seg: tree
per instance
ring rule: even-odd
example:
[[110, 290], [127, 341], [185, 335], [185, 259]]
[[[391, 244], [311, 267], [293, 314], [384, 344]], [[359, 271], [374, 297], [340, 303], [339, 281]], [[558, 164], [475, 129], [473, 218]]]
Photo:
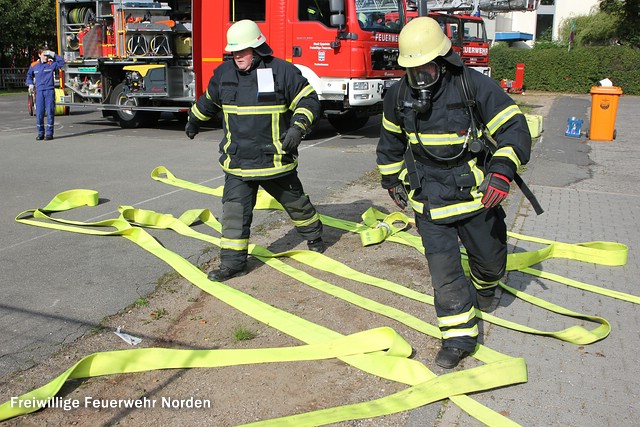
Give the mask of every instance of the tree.
[[600, 5], [600, 10], [613, 16], [618, 19], [617, 35], [621, 43], [629, 44], [635, 47], [640, 47], [640, 29], [637, 24], [640, 14], [640, 0], [601, 0]]
[[38, 46], [45, 45], [53, 50], [57, 50], [56, 33], [56, 23], [55, 8], [56, 0], [0, 0], [0, 21], [4, 24], [0, 34], [0, 67], [17, 66], [21, 67], [29, 65], [33, 55]]
[[599, 45], [610, 45], [615, 43], [618, 39], [619, 18], [606, 12], [598, 11], [593, 11], [588, 15], [578, 16], [569, 18], [564, 21], [559, 30], [560, 37], [567, 44], [570, 40], [570, 34], [572, 30], [572, 25], [574, 28], [574, 42], [576, 46]]

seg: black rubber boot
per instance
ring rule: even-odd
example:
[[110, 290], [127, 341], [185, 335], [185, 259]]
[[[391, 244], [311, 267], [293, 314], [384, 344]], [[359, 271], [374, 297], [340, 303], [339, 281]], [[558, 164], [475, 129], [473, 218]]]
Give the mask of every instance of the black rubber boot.
[[476, 292], [477, 308], [482, 311], [486, 312], [490, 312], [494, 310], [498, 305], [502, 294], [502, 290], [497, 287], [486, 289], [481, 289]]
[[40, 141], [44, 139], [44, 135], [37, 135], [36, 138], [37, 141]]
[[494, 288], [477, 290], [477, 307], [482, 311], [488, 311], [492, 307], [495, 297], [496, 291], [495, 286]]
[[312, 251], [320, 253], [324, 253], [326, 249], [324, 242], [322, 238], [318, 238], [316, 239], [307, 241], [308, 248], [311, 252]]
[[241, 269], [234, 269], [224, 266], [226, 265], [221, 265], [219, 269], [215, 269], [208, 273], [208, 279], [214, 281], [224, 281], [232, 278], [237, 277], [243, 276], [247, 274], [246, 267]]
[[439, 366], [446, 369], [450, 369], [455, 368], [462, 359], [469, 355], [469, 352], [458, 348], [452, 347], [442, 347], [438, 353], [434, 362]]

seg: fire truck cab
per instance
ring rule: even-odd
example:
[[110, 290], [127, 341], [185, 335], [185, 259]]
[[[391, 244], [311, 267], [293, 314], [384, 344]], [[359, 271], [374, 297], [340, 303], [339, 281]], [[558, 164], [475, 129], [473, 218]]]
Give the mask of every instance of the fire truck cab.
[[382, 112], [382, 99], [388, 88], [403, 75], [404, 70], [397, 65], [399, 24], [387, 25], [384, 19], [386, 13], [393, 11], [404, 14], [405, 0], [82, 0], [59, 0], [57, 4], [59, 45], [66, 60], [65, 85], [71, 99], [69, 105], [93, 103], [116, 118], [124, 128], [153, 123], [162, 111], [185, 112], [205, 90], [214, 69], [232, 55], [224, 51], [227, 30], [233, 23], [243, 19], [255, 20], [276, 55], [296, 65], [318, 93], [325, 115], [333, 126], [340, 131], [355, 130], [365, 125], [369, 117]]
[[490, 76], [491, 72], [489, 65], [489, 43], [486, 32], [484, 20], [479, 16], [470, 15], [465, 13], [453, 13], [432, 12], [427, 15], [438, 21], [446, 34], [452, 41], [453, 48], [461, 57], [466, 65]]
[[[431, 11], [426, 15], [439, 22], [444, 33], [452, 40], [452, 49], [459, 54], [466, 65], [490, 76], [491, 72], [488, 59], [489, 53], [489, 42], [486, 33], [484, 20], [479, 16], [469, 14], [465, 12], [445, 12]], [[398, 12], [391, 12], [384, 18], [389, 22], [394, 22], [399, 23]], [[407, 17], [409, 21], [418, 16], [417, 10], [407, 10]]]
[[385, 12], [398, 9], [397, 1], [343, 0], [256, 0], [239, 3], [232, 1], [202, 1], [199, 5], [202, 11], [194, 11], [194, 16], [208, 18], [194, 22], [194, 31], [203, 36], [194, 41], [194, 55], [203, 59], [194, 63], [197, 79], [198, 94], [205, 88], [214, 68], [231, 57], [224, 49], [227, 29], [235, 22], [245, 18], [257, 22], [276, 56], [291, 62], [296, 65], [318, 93], [326, 117], [333, 126], [340, 131], [354, 130], [364, 126], [370, 116], [378, 114], [382, 111], [382, 100], [387, 89], [405, 72], [397, 64], [397, 39], [401, 27], [384, 23]]

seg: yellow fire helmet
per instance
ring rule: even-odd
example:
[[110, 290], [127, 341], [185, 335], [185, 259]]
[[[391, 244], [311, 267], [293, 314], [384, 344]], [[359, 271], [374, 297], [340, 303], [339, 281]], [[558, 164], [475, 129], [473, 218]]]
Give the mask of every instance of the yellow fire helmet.
[[410, 21], [401, 31], [399, 37], [399, 53], [398, 64], [403, 67], [407, 68], [416, 67], [427, 63], [440, 56], [444, 58], [451, 49], [452, 44], [450, 40], [444, 33], [437, 21], [428, 17], [417, 17]]
[[227, 45], [224, 49], [229, 52], [237, 52], [249, 48], [253, 48], [260, 56], [267, 56], [273, 53], [272, 49], [266, 44], [266, 38], [262, 33], [258, 26], [254, 21], [248, 20], [242, 20], [233, 24], [227, 31]]

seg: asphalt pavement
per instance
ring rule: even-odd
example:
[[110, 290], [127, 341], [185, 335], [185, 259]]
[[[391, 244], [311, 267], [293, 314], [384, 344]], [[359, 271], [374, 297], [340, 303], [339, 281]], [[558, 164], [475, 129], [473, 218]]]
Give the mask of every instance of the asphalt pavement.
[[[206, 127], [192, 142], [184, 135], [184, 124], [164, 115], [156, 128], [123, 129], [94, 109], [74, 109], [69, 116], [56, 116], [54, 141], [36, 141], [35, 118], [28, 115], [25, 95], [0, 96], [0, 261], [0, 380], [14, 372], [29, 368], [99, 324], [103, 318], [122, 310], [141, 296], [148, 295], [171, 269], [157, 258], [132, 246], [124, 246], [121, 239], [95, 238], [20, 224], [15, 221], [16, 216], [26, 210], [43, 207], [58, 193], [72, 189], [98, 190], [100, 201], [99, 206], [66, 212], [60, 217], [86, 222], [117, 218], [119, 205], [130, 205], [178, 216], [187, 209], [207, 208], [221, 215], [221, 199], [161, 184], [150, 178], [151, 171], [158, 166], [165, 166], [178, 177], [212, 187], [223, 185], [223, 174], [218, 164], [218, 146], [222, 133], [220, 129]], [[311, 194], [319, 211], [324, 213], [324, 206], [319, 201], [375, 168], [375, 149], [380, 122], [379, 118], [371, 120], [369, 126], [349, 135], [339, 135], [323, 120], [313, 135], [301, 145], [299, 173], [307, 193]], [[213, 253], [204, 253], [208, 247], [166, 232], [157, 234], [161, 242], [197, 265], [207, 260]], [[257, 227], [274, 213], [256, 211], [253, 225]]]

